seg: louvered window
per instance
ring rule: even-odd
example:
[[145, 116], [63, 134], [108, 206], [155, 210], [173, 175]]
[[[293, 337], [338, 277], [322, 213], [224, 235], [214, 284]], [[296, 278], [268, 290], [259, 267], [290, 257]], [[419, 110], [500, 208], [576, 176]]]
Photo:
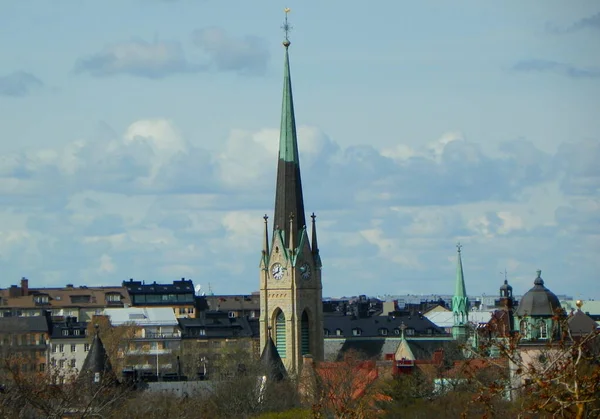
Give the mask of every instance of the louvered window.
[[286, 358], [286, 321], [284, 313], [281, 310], [276, 317], [276, 347], [280, 357], [282, 358]]

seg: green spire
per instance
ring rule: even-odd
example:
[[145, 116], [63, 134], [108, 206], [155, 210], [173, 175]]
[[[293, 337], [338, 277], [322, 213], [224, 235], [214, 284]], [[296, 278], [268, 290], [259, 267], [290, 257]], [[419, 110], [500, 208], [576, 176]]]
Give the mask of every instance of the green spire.
[[283, 96], [282, 105], [280, 131], [279, 158], [287, 162], [291, 162], [299, 165], [297, 136], [294, 110], [292, 89], [289, 60], [289, 56], [288, 49], [290, 44], [288, 40], [284, 41], [285, 51], [284, 74]]
[[[301, 232], [306, 226], [299, 160], [298, 146], [291, 81], [288, 49], [290, 45], [289, 36], [290, 27], [286, 19], [290, 9], [286, 9], [286, 18], [284, 25], [285, 37], [283, 44], [285, 48], [284, 77], [279, 149], [274, 218], [273, 225], [275, 230], [280, 230], [283, 236], [285, 247], [289, 249], [296, 249]], [[294, 217], [290, 223], [290, 216]]]
[[465, 284], [464, 279], [463, 269], [461, 255], [461, 250], [462, 246], [459, 242], [457, 245], [457, 260], [456, 277], [454, 297], [465, 297], [467, 296]]
[[457, 339], [464, 339], [467, 333], [466, 326], [468, 322], [468, 309], [469, 303], [465, 286], [461, 254], [461, 249], [462, 245], [458, 242], [457, 247], [457, 266], [455, 284], [455, 292], [452, 301], [452, 309], [454, 316], [453, 336]]

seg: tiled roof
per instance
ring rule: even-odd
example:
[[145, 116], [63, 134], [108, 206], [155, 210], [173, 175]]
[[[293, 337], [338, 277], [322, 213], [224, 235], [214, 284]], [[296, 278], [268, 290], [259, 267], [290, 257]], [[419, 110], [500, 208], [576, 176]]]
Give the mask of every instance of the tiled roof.
[[49, 332], [49, 326], [47, 316], [33, 316], [31, 317], [4, 317], [0, 318], [0, 333], [12, 333], [41, 332]]
[[[126, 290], [122, 287], [67, 287], [63, 288], [30, 288], [27, 295], [10, 297], [10, 289], [0, 289], [0, 295], [3, 303], [1, 309], [15, 308], [59, 308], [82, 307], [101, 307], [112, 304], [106, 299], [106, 294], [116, 294], [120, 295], [118, 304], [131, 304]], [[48, 296], [48, 303], [40, 303], [36, 302], [36, 296]]]
[[400, 335], [400, 327], [403, 323], [409, 329], [413, 329], [416, 335], [432, 335], [437, 336], [446, 334], [442, 329], [423, 316], [401, 316], [397, 317], [385, 316], [374, 316], [363, 318], [356, 318], [352, 316], [324, 316], [324, 328], [328, 330], [331, 337], [338, 329], [342, 331], [342, 336], [349, 337], [354, 335], [353, 329], [360, 329], [360, 335], [364, 337], [371, 336], [382, 336], [382, 329], [387, 329], [387, 336]]

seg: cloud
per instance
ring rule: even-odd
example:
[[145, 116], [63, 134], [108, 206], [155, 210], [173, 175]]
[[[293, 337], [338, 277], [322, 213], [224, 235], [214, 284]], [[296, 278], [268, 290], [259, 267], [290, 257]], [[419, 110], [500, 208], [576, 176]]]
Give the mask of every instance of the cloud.
[[600, 77], [600, 68], [581, 68], [573, 65], [554, 61], [538, 59], [529, 59], [517, 62], [513, 67], [513, 70], [519, 72], [546, 72], [553, 73], [575, 79], [583, 79], [596, 78]]
[[43, 87], [43, 82], [39, 79], [30, 73], [22, 71], [17, 71], [0, 77], [0, 96], [21, 97], [29, 95], [33, 89]]
[[[464, 242], [465, 269], [470, 292], [489, 291], [490, 283], [478, 280], [509, 265], [518, 269], [526, 291], [537, 267], [548, 271], [548, 286], [554, 289], [561, 283], [557, 278], [582, 272], [573, 286], [590, 280], [594, 265], [593, 251], [599, 244], [596, 155], [595, 142], [565, 143], [553, 154], [544, 153], [527, 140], [504, 141], [496, 152], [484, 151], [477, 141], [451, 131], [414, 148], [400, 143], [384, 151], [369, 145], [342, 147], [318, 127], [298, 127], [301, 165], [307, 212], [316, 211], [321, 251], [326, 268], [325, 293], [329, 295], [358, 292], [452, 290], [454, 242]], [[64, 278], [76, 278], [80, 284], [119, 283], [125, 278], [166, 281], [186, 276], [205, 286], [210, 279], [215, 292], [250, 292], [258, 287], [256, 270], [262, 237], [262, 214], [272, 212], [277, 160], [278, 129], [268, 128], [255, 131], [233, 130], [213, 151], [196, 147], [181, 134], [174, 121], [158, 118], [134, 121], [119, 133], [103, 123], [94, 136], [54, 149], [25, 151], [0, 157], [0, 259], [7, 277], [30, 276], [37, 284], [64, 285]], [[579, 261], [576, 266], [560, 264], [566, 259]]]
[[547, 30], [552, 33], [557, 34], [564, 34], [576, 32], [587, 29], [600, 30], [600, 11], [592, 16], [586, 17], [576, 21], [571, 25], [567, 27], [562, 28], [559, 26], [552, 24], [547, 24]]
[[75, 64], [75, 73], [88, 73], [96, 77], [104, 77], [124, 74], [153, 79], [159, 79], [175, 74], [201, 71], [204, 67], [188, 62], [180, 43], [172, 41], [155, 41], [151, 43], [141, 40], [133, 40], [126, 42], [116, 43], [106, 46], [102, 51], [80, 59]]
[[230, 71], [245, 75], [262, 75], [265, 73], [270, 56], [266, 43], [262, 38], [251, 36], [247, 36], [237, 39], [230, 36], [223, 29], [214, 27], [195, 30], [192, 36], [193, 41], [195, 45], [203, 50], [207, 54], [214, 69], [225, 72]]

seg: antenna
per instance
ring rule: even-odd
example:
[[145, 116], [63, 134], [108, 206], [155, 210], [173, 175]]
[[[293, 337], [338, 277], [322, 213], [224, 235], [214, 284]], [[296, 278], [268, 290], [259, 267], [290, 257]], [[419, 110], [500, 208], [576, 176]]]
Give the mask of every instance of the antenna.
[[507, 271], [505, 267], [504, 272], [501, 272], [499, 273], [504, 275], [504, 279], [507, 280]]
[[196, 296], [200, 296], [201, 295], [201, 291], [202, 287], [200, 284], [197, 284], [194, 289], [195, 291]]

